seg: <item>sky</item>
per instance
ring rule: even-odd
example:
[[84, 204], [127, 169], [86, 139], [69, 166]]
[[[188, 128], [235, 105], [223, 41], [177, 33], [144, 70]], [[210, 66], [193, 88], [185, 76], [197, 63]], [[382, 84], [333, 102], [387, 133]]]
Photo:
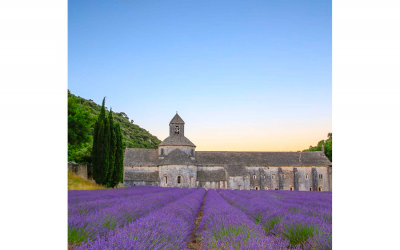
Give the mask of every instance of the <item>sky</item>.
[[138, 125], [163, 140], [168, 136], [170, 121], [177, 111], [185, 122], [185, 135], [202, 151], [297, 151], [306, 149], [327, 137], [332, 128], [332, 16], [331, 0], [287, 0], [283, 1], [269, 0], [220, 0], [216, 1], [202, 0], [149, 0], [145, 1], [133, 0], [94, 1], [68, 0], [68, 89], [74, 94], [101, 104], [102, 99], [106, 96], [106, 106], [117, 112], [123, 112]]

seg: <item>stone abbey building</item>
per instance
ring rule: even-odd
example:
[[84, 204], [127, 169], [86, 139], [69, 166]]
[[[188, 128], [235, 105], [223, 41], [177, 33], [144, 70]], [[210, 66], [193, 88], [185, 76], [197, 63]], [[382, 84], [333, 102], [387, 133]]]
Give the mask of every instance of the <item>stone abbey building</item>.
[[157, 149], [126, 148], [124, 162], [124, 183], [127, 187], [133, 185], [140, 186], [185, 187], [195, 187], [249, 190], [289, 190], [312, 191], [332, 191], [332, 164], [322, 151], [306, 152], [245, 152], [223, 151], [195, 151], [196, 146], [184, 136], [185, 124], [181, 117], [176, 113], [169, 125], [169, 137], [160, 143]]

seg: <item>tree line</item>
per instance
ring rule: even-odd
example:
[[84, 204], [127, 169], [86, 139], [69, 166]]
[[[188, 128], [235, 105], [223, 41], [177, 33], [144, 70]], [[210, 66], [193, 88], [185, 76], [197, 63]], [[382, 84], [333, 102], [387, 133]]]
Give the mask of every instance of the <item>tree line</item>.
[[115, 187], [118, 183], [123, 181], [123, 163], [124, 155], [123, 138], [119, 123], [114, 123], [113, 117], [111, 108], [107, 117], [105, 107], [105, 99], [104, 97], [102, 104], [101, 110], [97, 120], [94, 126], [92, 156], [92, 163], [93, 179], [99, 184], [109, 187]]
[[332, 162], [332, 133], [328, 133], [327, 138], [328, 136], [328, 139], [319, 141], [317, 145], [318, 146], [310, 146], [310, 148], [302, 151], [321, 151], [322, 149], [322, 144], [324, 147], [325, 155], [326, 155], [328, 159]]

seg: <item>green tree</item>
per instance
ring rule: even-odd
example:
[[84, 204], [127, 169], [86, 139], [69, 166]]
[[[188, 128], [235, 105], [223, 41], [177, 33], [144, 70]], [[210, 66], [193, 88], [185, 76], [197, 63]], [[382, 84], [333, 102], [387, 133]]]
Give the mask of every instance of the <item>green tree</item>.
[[112, 187], [114, 187], [119, 184], [117, 183], [123, 182], [123, 175], [124, 169], [123, 165], [124, 157], [124, 152], [123, 137], [121, 131], [120, 126], [118, 123], [114, 125], [114, 129], [116, 137], [116, 145], [115, 156], [115, 160], [113, 176]]
[[98, 184], [105, 185], [107, 184], [107, 176], [109, 169], [109, 160], [110, 132], [108, 118], [107, 120], [105, 109], [105, 97], [104, 97], [101, 108], [100, 113], [94, 127], [93, 142], [92, 158], [93, 168], [93, 178]]
[[326, 140], [322, 140], [318, 142], [317, 146], [313, 147], [314, 146], [310, 146], [310, 148], [306, 150], [302, 150], [305, 151], [321, 151], [322, 149], [322, 145], [324, 145], [324, 148], [325, 154], [330, 161], [332, 162], [332, 133], [328, 133], [328, 139]]
[[108, 118], [108, 127], [110, 136], [109, 145], [109, 167], [107, 177], [107, 186], [112, 187], [113, 187], [112, 182], [113, 184], [113, 173], [115, 168], [115, 164], [116, 144], [116, 135], [114, 127], [113, 117], [112, 113], [112, 109], [110, 107], [110, 110]]
[[68, 90], [68, 160], [82, 163], [85, 162], [90, 162], [90, 154], [91, 150], [90, 146], [92, 137], [91, 135], [92, 131], [92, 127], [95, 120], [95, 118], [91, 113], [89, 105], [81, 104], [81, 100], [73, 95], [72, 96]]

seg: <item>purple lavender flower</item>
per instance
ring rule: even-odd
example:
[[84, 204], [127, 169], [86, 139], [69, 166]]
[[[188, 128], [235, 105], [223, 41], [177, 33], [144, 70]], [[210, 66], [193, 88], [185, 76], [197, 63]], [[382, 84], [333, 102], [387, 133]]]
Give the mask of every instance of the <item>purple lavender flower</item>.
[[196, 217], [200, 210], [203, 198], [206, 192], [205, 189], [199, 189], [170, 204], [161, 209], [142, 217], [136, 221], [128, 224], [124, 227], [111, 231], [106, 235], [102, 237], [98, 237], [94, 240], [85, 242], [75, 250], [98, 249], [181, 249], [185, 248], [193, 230]]

